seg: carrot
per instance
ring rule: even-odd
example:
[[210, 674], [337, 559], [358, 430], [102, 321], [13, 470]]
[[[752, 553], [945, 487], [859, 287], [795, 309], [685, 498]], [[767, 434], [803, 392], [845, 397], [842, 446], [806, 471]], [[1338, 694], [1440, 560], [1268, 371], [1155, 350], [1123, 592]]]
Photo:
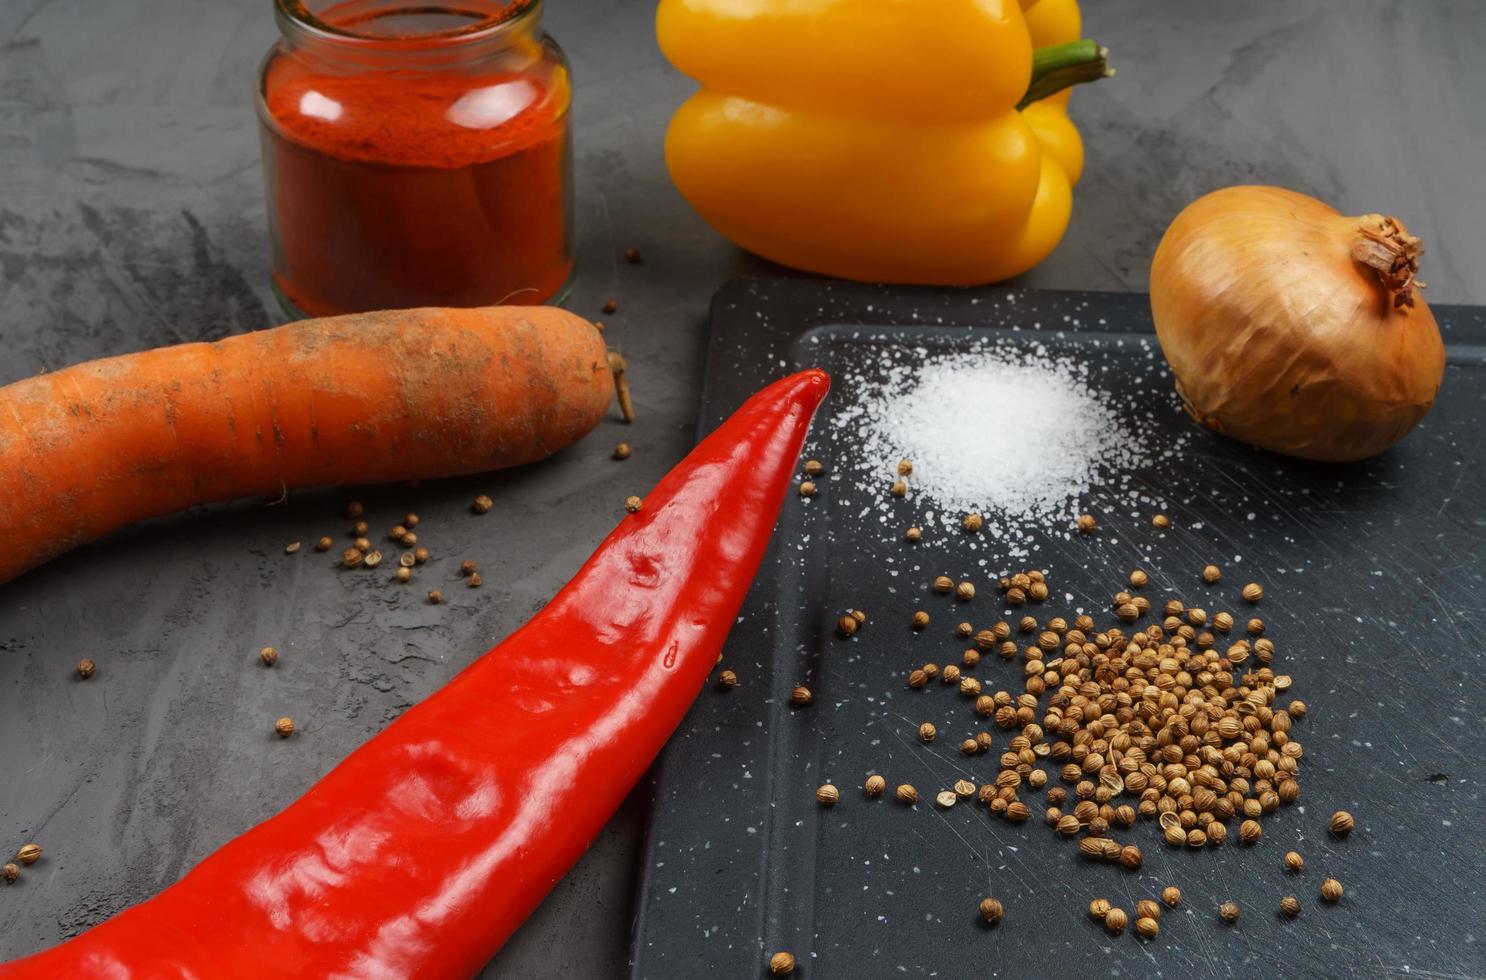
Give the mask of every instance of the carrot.
[[187, 344], [88, 362], [0, 387], [0, 527], [6, 528], [6, 547], [0, 550], [0, 582], [132, 522], [199, 504], [254, 495], [279, 496], [293, 488], [443, 477], [490, 470], [544, 458], [584, 436], [599, 422], [615, 392], [615, 378], [600, 330], [575, 315], [545, 306], [391, 311], [308, 320], [215, 342]]

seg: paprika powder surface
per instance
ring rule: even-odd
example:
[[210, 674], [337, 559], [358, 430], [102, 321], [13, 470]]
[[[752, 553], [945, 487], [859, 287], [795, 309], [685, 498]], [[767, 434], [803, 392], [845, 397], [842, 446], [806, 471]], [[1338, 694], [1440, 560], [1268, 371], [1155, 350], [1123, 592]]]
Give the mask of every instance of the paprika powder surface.
[[258, 100], [275, 289], [291, 313], [318, 316], [391, 308], [541, 303], [558, 297], [572, 273], [570, 78], [560, 49], [540, 31], [538, 0], [463, 0], [457, 9], [377, 0], [341, 0], [317, 10], [306, 0], [275, 0], [282, 38], [263, 63]]

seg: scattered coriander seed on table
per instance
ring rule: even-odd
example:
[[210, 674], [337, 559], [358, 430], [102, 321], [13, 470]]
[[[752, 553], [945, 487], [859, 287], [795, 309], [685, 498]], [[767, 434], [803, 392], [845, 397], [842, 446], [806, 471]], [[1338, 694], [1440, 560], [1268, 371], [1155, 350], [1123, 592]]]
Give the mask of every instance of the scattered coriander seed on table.
[[838, 621], [837, 627], [840, 634], [844, 637], [849, 638], [855, 634], [858, 628], [859, 624], [857, 620], [854, 616], [848, 614], [842, 616]]
[[631, 495], [626, 498], [624, 504], [625, 510], [629, 513], [633, 514], [641, 510], [643, 506], [643, 501], [641, 497], [635, 495]]
[[1138, 936], [1144, 939], [1151, 939], [1156, 937], [1160, 930], [1159, 924], [1157, 919], [1150, 917], [1139, 917], [1136, 921], [1136, 931]]
[[1103, 921], [1108, 914], [1112, 907], [1111, 903], [1106, 899], [1102, 898], [1096, 898], [1090, 902], [1089, 909], [1089, 913], [1091, 917], [1098, 921]]
[[852, 609], [850, 615], [859, 625], [865, 622], [866, 618], [866, 614], [860, 609]]
[[378, 550], [373, 550], [363, 558], [363, 566], [369, 568], [375, 568], [379, 566], [383, 559], [382, 553]]
[[1264, 590], [1262, 586], [1257, 583], [1252, 582], [1247, 584], [1242, 588], [1241, 593], [1243, 599], [1251, 604], [1259, 602], [1264, 597]]
[[475, 514], [486, 514], [493, 506], [493, 501], [488, 495], [480, 494], [474, 498], [471, 506]]
[[97, 667], [95, 661], [90, 658], [82, 658], [78, 663], [76, 667], [76, 672], [79, 677], [84, 680], [91, 678], [96, 672]]
[[462, 576], [469, 576], [473, 574], [477, 571], [477, 563], [471, 559], [466, 559], [461, 562], [459, 571]]
[[962, 527], [965, 532], [970, 533], [979, 533], [983, 528], [983, 518], [979, 513], [971, 512], [962, 518]]
[[427, 596], [429, 604], [437, 605], [441, 603], [443, 599], [442, 591], [435, 589], [429, 591]]
[[1301, 911], [1301, 904], [1297, 898], [1293, 896], [1286, 896], [1281, 899], [1279, 907], [1281, 913], [1284, 917], [1292, 919], [1298, 917]]
[[818, 803], [824, 806], [832, 806], [839, 801], [840, 795], [838, 788], [831, 784], [827, 783], [819, 787], [815, 793], [815, 797]]
[[4, 879], [8, 883], [14, 883], [20, 876], [21, 871], [19, 866], [12, 862], [7, 862], [0, 871]]
[[276, 664], [278, 660], [278, 652], [273, 646], [265, 646], [260, 650], [259, 659], [264, 666], [272, 666]]
[[948, 575], [939, 575], [933, 581], [932, 586], [935, 591], [944, 594], [949, 593], [954, 587], [954, 582]]
[[602, 312], [606, 315], [614, 314], [617, 310], [617, 300], [613, 298], [610, 298], [606, 300], [601, 308]]
[[1222, 574], [1220, 568], [1214, 564], [1207, 564], [1202, 571], [1202, 577], [1205, 582], [1211, 584], [1217, 583], [1221, 578]]
[[296, 554], [301, 548], [301, 542], [296, 540], [287, 544], [284, 549], [286, 554]]
[[933, 742], [937, 734], [937, 729], [932, 723], [926, 721], [921, 724], [918, 729], [918, 736], [920, 740], [926, 743]]
[[929, 614], [926, 611], [920, 610], [914, 613], [911, 620], [911, 625], [913, 629], [920, 630], [928, 626], [930, 622]]
[[333, 539], [329, 536], [322, 536], [317, 541], [315, 547], [316, 551], [323, 552], [329, 551], [333, 546]]
[[796, 959], [792, 953], [781, 951], [773, 954], [770, 959], [769, 964], [770, 973], [777, 976], [790, 975], [795, 971]]
[[364, 555], [371, 550], [371, 544], [368, 538], [362, 537], [357, 537], [353, 542], [354, 549], [360, 552]]
[[1151, 899], [1140, 899], [1136, 905], [1136, 914], [1137, 918], [1142, 918], [1159, 919], [1162, 912], [1160, 905], [1155, 901]]
[[388, 535], [389, 539], [400, 543], [408, 532], [406, 527], [402, 525], [396, 525], [390, 530]]
[[805, 480], [800, 483], [798, 490], [800, 496], [806, 498], [813, 497], [817, 491], [816, 485], [813, 481]]
[[967, 601], [975, 597], [976, 591], [974, 584], [968, 581], [961, 581], [955, 588], [955, 594], [958, 599], [962, 601]]
[[1343, 896], [1344, 890], [1342, 884], [1337, 880], [1333, 878], [1328, 878], [1323, 881], [1320, 890], [1321, 899], [1329, 903], [1334, 903], [1339, 901]]
[[910, 542], [917, 542], [921, 540], [922, 536], [922, 530], [917, 526], [909, 526], [905, 532], [905, 539]]
[[974, 783], [964, 779], [959, 779], [955, 783], [953, 788], [957, 796], [964, 799], [967, 799], [976, 794], [976, 787]]
[[626, 442], [621, 441], [615, 447], [613, 451], [613, 459], [622, 461], [629, 458], [632, 451], [630, 445]]
[[351, 531], [353, 537], [364, 537], [368, 535], [369, 531], [369, 526], [368, 522], [361, 520], [353, 524]]
[[430, 550], [425, 547], [418, 547], [413, 552], [415, 564], [424, 564], [430, 559]]
[[899, 475], [903, 476], [910, 475], [913, 471], [913, 464], [911, 460], [905, 458], [898, 461], [896, 469]]
[[821, 475], [824, 470], [824, 465], [819, 459], [810, 459], [805, 462], [803, 468], [803, 472], [808, 476], [813, 478]]
[[395, 580], [401, 583], [405, 584], [411, 581], [412, 575], [412, 571], [409, 566], [400, 564], [395, 573]]
[[1167, 886], [1162, 893], [1162, 899], [1169, 908], [1176, 908], [1180, 903], [1182, 896], [1181, 890], [1176, 886]]
[[1080, 533], [1085, 535], [1090, 534], [1097, 529], [1097, 523], [1094, 517], [1089, 514], [1081, 514], [1077, 520], [1077, 528]]
[[809, 688], [802, 686], [797, 686], [791, 691], [790, 700], [793, 706], [805, 706], [810, 704], [813, 699], [813, 695]]
[[642, 256], [638, 249], [633, 247], [625, 248], [624, 255], [625, 261], [630, 264], [641, 264], [643, 260]]
[[1283, 860], [1285, 868], [1291, 872], [1299, 872], [1303, 870], [1304, 866], [1304, 861], [1302, 855], [1295, 851], [1289, 851], [1284, 856]]
[[720, 672], [718, 680], [719, 686], [725, 689], [729, 689], [737, 686], [738, 680], [735, 672], [729, 669]]
[[361, 518], [364, 513], [364, 507], [362, 503], [356, 500], [352, 500], [347, 503], [345, 510], [346, 517], [353, 520]]
[[419, 524], [420, 520], [419, 516], [415, 513], [410, 512], [405, 515], [403, 521], [404, 525], [410, 529], [414, 528]]
[[886, 782], [885, 778], [877, 774], [873, 774], [867, 778], [864, 784], [864, 789], [869, 797], [876, 797], [881, 795], [884, 791], [886, 787]]
[[342, 555], [342, 563], [347, 568], [354, 568], [360, 565], [364, 558], [364, 554], [358, 549], [353, 547], [345, 550]]
[[43, 850], [41, 846], [35, 843], [28, 843], [21, 846], [16, 853], [16, 859], [20, 864], [29, 866], [35, 863], [43, 854]]
[[278, 737], [287, 739], [295, 733], [295, 724], [290, 717], [286, 716], [280, 718], [275, 722], [274, 729]]
[[942, 808], [947, 809], [955, 805], [959, 798], [953, 791], [947, 790], [939, 792], [936, 796], [936, 804]]
[[897, 799], [901, 802], [910, 805], [917, 803], [918, 795], [916, 789], [910, 784], [901, 784], [896, 789], [895, 794]]
[[1240, 907], [1236, 902], [1228, 901], [1221, 904], [1218, 911], [1221, 919], [1224, 923], [1231, 924], [1236, 922], [1240, 916]]
[[907, 489], [907, 485], [904, 480], [900, 479], [894, 482], [891, 486], [890, 491], [893, 496], [900, 497], [906, 496]]
[[469, 588], [478, 588], [482, 586], [483, 582], [481, 575], [477, 572], [472, 572], [468, 577], [467, 583]]
[[997, 898], [988, 897], [979, 902], [979, 912], [986, 925], [997, 925], [1004, 917], [1004, 906]]
[[1134, 569], [1129, 576], [1129, 582], [1132, 587], [1139, 588], [1144, 587], [1148, 582], [1148, 576], [1146, 572], [1140, 569]]
[[1123, 932], [1128, 923], [1128, 915], [1122, 908], [1112, 907], [1104, 918], [1105, 928], [1112, 934], [1118, 935]]
[[1152, 518], [1152, 522], [1153, 526], [1159, 529], [1166, 529], [1170, 527], [1171, 522], [1168, 516], [1162, 513], [1157, 513]]

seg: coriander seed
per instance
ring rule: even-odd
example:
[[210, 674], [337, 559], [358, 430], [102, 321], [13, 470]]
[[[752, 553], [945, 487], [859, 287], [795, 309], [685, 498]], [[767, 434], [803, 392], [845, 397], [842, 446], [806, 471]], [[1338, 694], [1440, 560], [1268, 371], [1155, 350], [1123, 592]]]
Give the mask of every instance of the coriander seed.
[[965, 532], [970, 533], [979, 533], [983, 527], [983, 518], [979, 513], [971, 512], [962, 519], [962, 527]]
[[1328, 878], [1323, 881], [1320, 890], [1320, 894], [1323, 901], [1330, 903], [1338, 902], [1343, 896], [1344, 891], [1341, 883], [1337, 880], [1333, 878]]
[[353, 537], [366, 537], [369, 533], [369, 526], [368, 522], [361, 520], [353, 524], [351, 533]]
[[278, 652], [273, 646], [265, 646], [260, 650], [259, 657], [262, 664], [270, 667], [275, 665], [278, 660]]
[[413, 552], [415, 564], [421, 565], [427, 562], [431, 556], [428, 548], [424, 547], [417, 547]]
[[1097, 527], [1097, 523], [1094, 517], [1089, 514], [1083, 514], [1077, 518], [1077, 528], [1080, 533], [1085, 535], [1093, 533]]
[[400, 555], [398, 561], [399, 565], [404, 568], [411, 568], [416, 562], [416, 557], [413, 551], [407, 551]]
[[960, 748], [961, 752], [966, 755], [974, 755], [979, 753], [979, 744], [972, 738], [968, 738], [962, 741]]
[[395, 579], [400, 583], [406, 584], [411, 581], [412, 576], [412, 572], [411, 568], [405, 565], [400, 565], [395, 572]]
[[1334, 836], [1343, 837], [1349, 834], [1354, 828], [1354, 819], [1348, 811], [1338, 810], [1331, 817], [1329, 824], [1330, 831]]
[[899, 479], [892, 484], [890, 490], [891, 494], [896, 497], [906, 497], [907, 485], [904, 480]]
[[606, 300], [601, 308], [602, 312], [606, 315], [611, 315], [617, 312], [618, 305], [617, 300], [613, 298], [610, 298]]
[[926, 611], [920, 610], [914, 613], [911, 619], [911, 625], [914, 630], [921, 630], [928, 626], [930, 622], [929, 614]]
[[414, 532], [410, 531], [406, 531], [400, 538], [400, 543], [407, 547], [412, 547], [417, 544], [418, 538]]
[[1160, 928], [1157, 919], [1149, 917], [1139, 917], [1136, 921], [1136, 931], [1139, 937], [1143, 939], [1153, 939], [1158, 935]]
[[897, 473], [901, 476], [910, 475], [913, 471], [913, 464], [911, 460], [905, 458], [900, 460], [897, 465]]
[[857, 620], [852, 615], [848, 614], [842, 616], [838, 621], [837, 625], [838, 631], [843, 637], [849, 638], [855, 634], [859, 625]]
[[364, 513], [364, 506], [360, 501], [352, 500], [346, 504], [345, 510], [345, 514], [347, 518], [354, 520], [361, 518]]
[[1134, 569], [1129, 576], [1129, 582], [1132, 587], [1137, 588], [1144, 587], [1148, 582], [1148, 576], [1146, 572], [1140, 569]]
[[937, 734], [937, 728], [933, 723], [925, 721], [918, 727], [918, 736], [921, 741], [925, 743], [929, 743], [933, 742]]
[[1171, 526], [1171, 522], [1168, 516], [1161, 513], [1153, 515], [1152, 520], [1153, 526], [1159, 529], [1166, 529]]
[[364, 558], [364, 553], [355, 547], [345, 549], [342, 555], [342, 563], [347, 568], [353, 568], [359, 566], [362, 562]]
[[469, 575], [467, 582], [469, 588], [478, 588], [482, 586], [482, 577], [478, 572], [474, 572]]
[[377, 550], [373, 550], [367, 554], [363, 560], [363, 566], [367, 568], [375, 568], [379, 566], [383, 559], [383, 555], [381, 551]]
[[1207, 564], [1202, 571], [1202, 577], [1204, 581], [1209, 584], [1213, 584], [1219, 582], [1222, 576], [1221, 569], [1216, 564]]
[[956, 625], [955, 632], [956, 636], [962, 639], [969, 639], [975, 632], [973, 625], [968, 622], [962, 622]]
[[285, 716], [280, 718], [275, 722], [274, 729], [277, 735], [281, 738], [286, 739], [293, 735], [295, 731], [295, 724], [291, 717]]
[[885, 778], [877, 774], [873, 774], [867, 778], [864, 785], [864, 789], [869, 797], [879, 797], [885, 789], [886, 785]]
[[33, 864], [42, 856], [43, 850], [40, 845], [33, 843], [28, 843], [21, 846], [16, 853], [16, 859], [20, 864], [28, 866]]
[[849, 615], [860, 625], [864, 623], [867, 617], [863, 611], [859, 609], [854, 609], [850, 611]]
[[901, 784], [896, 789], [896, 796], [897, 800], [907, 805], [912, 805], [917, 802], [918, 796], [916, 789], [910, 784]]
[[624, 504], [625, 510], [629, 513], [633, 514], [639, 512], [643, 507], [643, 499], [636, 495], [630, 495], [625, 499]]
[[413, 529], [419, 524], [420, 520], [419, 516], [415, 513], [410, 512], [405, 515], [403, 522], [408, 529]]
[[1181, 890], [1176, 886], [1167, 886], [1162, 893], [1162, 899], [1167, 906], [1171, 908], [1176, 908], [1180, 903], [1182, 896]]
[[295, 554], [301, 549], [301, 542], [296, 540], [289, 543], [285, 546], [285, 553], [290, 555]]
[[316, 551], [323, 552], [329, 551], [333, 546], [333, 539], [329, 536], [322, 536], [317, 541], [315, 547]]
[[1301, 904], [1297, 898], [1293, 896], [1286, 896], [1281, 899], [1279, 906], [1281, 914], [1286, 918], [1292, 919], [1298, 917], [1301, 911]]
[[371, 544], [368, 538], [362, 537], [357, 537], [353, 542], [353, 547], [358, 551], [364, 554], [371, 550]]
[[828, 783], [821, 786], [816, 790], [815, 795], [817, 802], [823, 806], [832, 806], [838, 802], [840, 795], [838, 788], [833, 785]]
[[976, 589], [973, 583], [966, 581], [961, 581], [955, 588], [955, 592], [956, 598], [962, 601], [967, 601], [973, 598], [976, 593]]
[[1161, 906], [1155, 900], [1147, 899], [1140, 899], [1136, 905], [1136, 914], [1137, 918], [1142, 918], [1159, 919], [1162, 913]]
[[96, 672], [97, 667], [95, 661], [90, 658], [82, 658], [78, 663], [76, 667], [76, 672], [79, 678], [85, 680], [91, 678]]
[[468, 576], [476, 572], [477, 568], [477, 563], [471, 559], [466, 559], [461, 562], [459, 571], [462, 576]]
[[395, 525], [390, 531], [388, 537], [394, 541], [401, 542], [408, 531], [406, 527], [402, 525]]
[[1001, 922], [1004, 916], [1004, 907], [1000, 901], [992, 897], [988, 897], [979, 902], [979, 913], [986, 924], [993, 926]]
[[938, 793], [935, 799], [937, 805], [943, 809], [947, 809], [955, 805], [959, 798], [953, 791], [946, 790]]
[[477, 514], [484, 514], [491, 510], [493, 506], [493, 500], [487, 495], [481, 494], [474, 498], [472, 505], [472, 510]]
[[1143, 863], [1143, 856], [1138, 846], [1130, 843], [1121, 847], [1118, 860], [1121, 866], [1127, 870], [1139, 870]]
[[1252, 582], [1247, 584], [1242, 588], [1241, 593], [1243, 599], [1251, 604], [1259, 602], [1264, 597], [1264, 589], [1260, 584]]
[[782, 951], [773, 954], [769, 962], [770, 973], [777, 976], [788, 975], [794, 972], [796, 964], [796, 959], [791, 953]]
[[1251, 845], [1257, 842], [1262, 835], [1262, 827], [1256, 819], [1246, 819], [1241, 824], [1239, 830], [1239, 843], [1245, 845]]
[[613, 451], [613, 458], [620, 461], [628, 459], [631, 455], [632, 451], [631, 446], [626, 442], [621, 441], [615, 447]]
[[738, 679], [736, 673], [730, 669], [725, 669], [719, 673], [719, 686], [725, 689], [730, 689], [736, 687], [738, 683]]
[[0, 873], [7, 883], [14, 883], [20, 876], [20, 867], [16, 864], [12, 862], [8, 862], [0, 869]]
[[632, 247], [628, 247], [623, 253], [625, 261], [629, 264], [640, 264], [644, 261], [639, 249]]
[[1128, 923], [1128, 915], [1122, 908], [1112, 907], [1104, 918], [1104, 923], [1107, 931], [1114, 935], [1122, 934]]
[[905, 532], [905, 539], [910, 542], [917, 542], [921, 540], [922, 536], [922, 531], [920, 527], [916, 526], [909, 526]]
[[1292, 719], [1299, 719], [1305, 717], [1308, 709], [1304, 701], [1298, 699], [1291, 702], [1286, 710]]
[[1283, 862], [1286, 870], [1293, 873], [1297, 873], [1303, 870], [1304, 866], [1304, 861], [1302, 855], [1295, 851], [1289, 851], [1284, 855]]
[[821, 475], [824, 470], [824, 465], [819, 459], [810, 459], [805, 462], [803, 468], [805, 475], [813, 478]]
[[927, 684], [928, 678], [927, 674], [921, 669], [915, 669], [910, 672], [908, 683], [910, 687], [916, 689], [921, 689]]
[[948, 575], [939, 575], [933, 581], [932, 586], [935, 591], [944, 594], [949, 593], [954, 587], [954, 582]]
[[798, 686], [792, 690], [790, 697], [791, 704], [797, 707], [801, 707], [809, 705], [813, 699], [813, 695], [808, 687]]
[[801, 497], [808, 498], [815, 496], [817, 489], [816, 485], [813, 481], [805, 480], [799, 485], [798, 492]]
[[1228, 901], [1221, 904], [1219, 908], [1219, 915], [1222, 921], [1227, 924], [1233, 924], [1240, 918], [1240, 907], [1236, 902]]
[[1089, 909], [1090, 917], [1099, 921], [1103, 921], [1113, 906], [1107, 899], [1101, 898], [1096, 898], [1090, 902]]
[[442, 591], [435, 589], [429, 591], [427, 595], [428, 602], [433, 605], [437, 605], [441, 603], [443, 599]]

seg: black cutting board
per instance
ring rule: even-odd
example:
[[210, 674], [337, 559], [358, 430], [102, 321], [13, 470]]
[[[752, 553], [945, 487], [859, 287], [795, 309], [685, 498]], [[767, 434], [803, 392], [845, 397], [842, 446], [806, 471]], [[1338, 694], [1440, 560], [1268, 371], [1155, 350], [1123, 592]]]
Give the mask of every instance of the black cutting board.
[[[1172, 976], [1486, 976], [1486, 813], [1481, 720], [1486, 688], [1480, 626], [1486, 619], [1486, 309], [1436, 307], [1450, 354], [1440, 401], [1419, 430], [1378, 460], [1346, 466], [1310, 464], [1252, 450], [1194, 428], [1179, 411], [1154, 340], [1146, 296], [1080, 292], [903, 290], [818, 280], [732, 281], [715, 296], [699, 430], [705, 434], [765, 382], [808, 365], [835, 371], [864, 364], [887, 344], [953, 351], [987, 335], [1101, 361], [1100, 384], [1139, 376], [1156, 421], [1145, 438], [1189, 437], [1181, 454], [1133, 473], [1130, 488], [1095, 490], [1083, 505], [1102, 519], [1099, 534], [1084, 539], [1062, 527], [1037, 528], [1027, 563], [998, 558], [994, 541], [973, 554], [965, 536], [933, 532], [917, 547], [918, 569], [893, 578], [906, 545], [862, 513], [870, 489], [830, 480], [807, 506], [793, 496], [724, 655], [741, 685], [704, 691], [657, 765], [633, 946], [634, 978], [765, 976], [770, 951], [793, 951], [803, 978]], [[1055, 598], [1032, 612], [1044, 618], [1081, 604], [1099, 612], [1131, 567], [1151, 570], [1150, 599], [1201, 595], [1209, 608], [1248, 612], [1236, 593], [1252, 577], [1269, 586], [1261, 609], [1278, 648], [1275, 664], [1312, 708], [1292, 732], [1304, 743], [1300, 802], [1266, 819], [1260, 844], [1178, 852], [1162, 845], [1154, 821], [1117, 834], [1145, 852], [1140, 872], [1084, 862], [1040, 820], [1044, 794], [1024, 791], [1035, 819], [1013, 827], [971, 800], [944, 812], [928, 801], [958, 778], [991, 779], [1008, 734], [983, 723], [954, 691], [908, 689], [906, 670], [921, 661], [952, 662], [964, 645], [948, 632], [961, 617], [986, 625], [1006, 612], [987, 582], [968, 609], [927, 589], [934, 573], [971, 573], [987, 553], [995, 566], [1047, 568]], [[1153, 942], [1105, 935], [1085, 914], [1090, 899], [1102, 896], [1128, 909], [1172, 883], [1186, 895]], [[818, 417], [808, 452], [829, 462], [851, 452], [829, 420], [840, 392]], [[988, 689], [1021, 690], [1019, 666], [990, 658], [974, 670]], [[862, 605], [873, 619], [849, 644], [832, 633], [841, 610]], [[1161, 497], [1175, 527], [1159, 534], [1130, 491]], [[965, 733], [991, 727], [998, 749], [970, 760], [957, 752]], [[977, 921], [977, 902], [988, 894], [1004, 901], [1007, 919], [993, 930]], [[1355, 813], [1358, 830], [1342, 842], [1326, 833], [1328, 815], [1339, 807]], [[890, 800], [896, 782], [913, 782], [924, 800], [910, 810]], [[814, 788], [828, 780], [842, 788], [842, 802], [828, 810], [814, 802]], [[1322, 905], [1318, 885], [1329, 874], [1346, 885], [1340, 905]], [[887, 775], [888, 796], [868, 801], [860, 787], [869, 771]], [[1197, 573], [1211, 559], [1229, 570], [1220, 586], [1203, 587]], [[1236, 928], [1219, 925], [1215, 908], [1230, 899], [1244, 908]], [[1280, 856], [1294, 847], [1307, 859], [1303, 875], [1284, 874]], [[942, 736], [930, 746], [912, 737], [920, 720], [935, 721]], [[787, 695], [799, 683], [816, 693], [810, 708], [790, 708]], [[936, 616], [929, 630], [911, 633], [907, 619], [920, 606]], [[1286, 893], [1305, 904], [1298, 921], [1276, 915]], [[901, 501], [901, 526], [915, 522], [912, 499]]]

